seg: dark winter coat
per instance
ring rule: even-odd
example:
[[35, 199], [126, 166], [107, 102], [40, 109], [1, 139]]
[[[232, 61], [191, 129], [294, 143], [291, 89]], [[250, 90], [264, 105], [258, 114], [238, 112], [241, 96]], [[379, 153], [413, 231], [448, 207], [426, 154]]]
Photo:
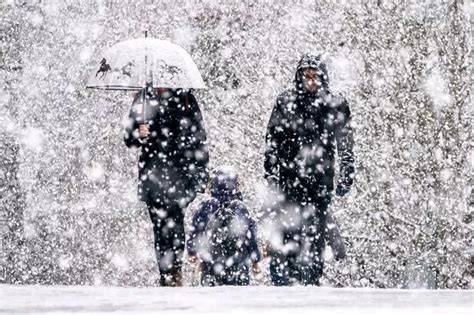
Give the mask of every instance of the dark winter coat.
[[[181, 90], [163, 90], [157, 95], [141, 94], [145, 91], [141, 91], [135, 100], [130, 111], [128, 123], [125, 130], [125, 144], [129, 147], [141, 147], [141, 153], [138, 164], [139, 170], [139, 181], [138, 190], [140, 199], [150, 204], [156, 203], [161, 204], [174, 200], [186, 205], [194, 199], [196, 192], [204, 191], [208, 176], [207, 166], [208, 162], [208, 150], [202, 116], [196, 100], [192, 93]], [[140, 139], [138, 133], [139, 126], [145, 120], [150, 126], [150, 136], [145, 139]], [[142, 103], [142, 96], [146, 97], [147, 101], [144, 114]]]
[[[235, 213], [235, 217], [244, 223], [245, 228], [243, 232], [243, 237], [244, 241], [238, 253], [239, 259], [234, 266], [230, 267], [227, 280], [222, 282], [216, 281], [212, 281], [211, 285], [222, 284], [232, 285], [245, 284], [237, 279], [247, 279], [248, 285], [248, 275], [249, 271], [248, 266], [250, 262], [257, 262], [261, 260], [261, 256], [256, 239], [256, 225], [242, 199], [241, 193], [238, 189], [237, 177], [224, 171], [220, 171], [211, 179], [210, 186], [210, 198], [202, 202], [199, 207], [193, 218], [187, 245], [189, 255], [198, 256], [204, 261], [203, 266], [203, 280], [208, 276], [214, 276], [213, 271], [211, 258], [212, 254], [209, 242], [209, 235], [204, 235], [208, 232], [206, 228], [212, 216], [222, 208], [226, 208], [230, 209]], [[238, 275], [236, 282], [234, 275]]]
[[[319, 56], [305, 55], [299, 62], [295, 76], [294, 87], [279, 95], [268, 125], [266, 134], [265, 169], [265, 176], [269, 182], [277, 184], [287, 197], [296, 201], [314, 200], [322, 195], [329, 196], [334, 187], [334, 170], [336, 149], [340, 160], [340, 186], [348, 188], [352, 184], [354, 171], [353, 144], [352, 130], [350, 125], [351, 115], [347, 101], [343, 98], [332, 94], [328, 88], [328, 79], [326, 67]], [[316, 93], [308, 93], [303, 87], [302, 74], [304, 68], [320, 69], [322, 85]]]

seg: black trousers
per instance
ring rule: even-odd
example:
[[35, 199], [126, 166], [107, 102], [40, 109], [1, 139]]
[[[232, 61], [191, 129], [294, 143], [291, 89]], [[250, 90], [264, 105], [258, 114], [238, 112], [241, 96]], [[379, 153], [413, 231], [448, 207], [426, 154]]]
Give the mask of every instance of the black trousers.
[[[330, 200], [327, 198], [323, 197], [311, 202], [290, 200], [280, 206], [277, 211], [287, 214], [291, 212], [291, 216], [276, 216], [276, 220], [280, 225], [279, 232], [282, 233], [282, 246], [270, 249], [271, 260], [270, 263], [270, 272], [272, 284], [276, 286], [285, 286], [291, 283], [292, 278], [300, 283], [304, 285], [319, 285], [319, 280], [323, 273], [324, 262], [323, 257], [325, 246], [326, 222], [327, 210]], [[296, 208], [298, 211], [291, 211], [291, 207]]]
[[185, 246], [184, 215], [184, 211], [180, 206], [178, 202], [167, 200], [167, 203], [147, 203], [149, 213], [153, 226], [155, 251], [160, 273], [163, 277], [168, 274], [172, 274], [182, 267], [183, 257]]

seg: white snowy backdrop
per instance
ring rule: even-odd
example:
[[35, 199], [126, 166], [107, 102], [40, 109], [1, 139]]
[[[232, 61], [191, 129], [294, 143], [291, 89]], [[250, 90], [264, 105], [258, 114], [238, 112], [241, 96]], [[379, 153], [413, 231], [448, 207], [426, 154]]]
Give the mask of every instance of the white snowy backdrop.
[[474, 269], [473, 232], [473, 150], [471, 86], [471, 27], [472, 3], [460, 0], [410, 1], [240, 1], [236, 3], [221, 1], [3, 0], [0, 5], [0, 283], [155, 285], [158, 278], [152, 243], [151, 227], [146, 211], [136, 198], [137, 152], [126, 148], [122, 139], [122, 122], [133, 98], [130, 93], [85, 90], [86, 79], [97, 67], [103, 50], [119, 41], [143, 36], [146, 29], [150, 37], [171, 40], [191, 53], [209, 89], [197, 92], [208, 132], [212, 168], [224, 164], [234, 165], [242, 176], [245, 198], [257, 219], [260, 211], [263, 167], [264, 132], [276, 97], [293, 80], [296, 62], [304, 52], [322, 52], [329, 65], [330, 86], [348, 99], [353, 113], [357, 178], [349, 198], [334, 200], [330, 208], [342, 231], [349, 255], [345, 262], [329, 262], [326, 271], [326, 284], [338, 286], [408, 288], [470, 288]]

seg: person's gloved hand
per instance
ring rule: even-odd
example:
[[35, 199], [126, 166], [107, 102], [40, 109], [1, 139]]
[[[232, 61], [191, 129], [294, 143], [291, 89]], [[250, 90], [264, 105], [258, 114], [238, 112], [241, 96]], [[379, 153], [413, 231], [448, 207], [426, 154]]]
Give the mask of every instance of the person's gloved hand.
[[270, 256], [270, 251], [269, 244], [266, 242], [264, 242], [262, 246], [262, 256], [265, 258]]
[[188, 255], [188, 262], [192, 264], [196, 263], [198, 261], [198, 257], [194, 255], [190, 255], [189, 257]]
[[205, 193], [206, 186], [204, 186], [206, 185], [202, 183], [198, 183], [195, 187], [196, 187], [196, 193], [200, 193], [201, 194]]
[[345, 185], [345, 184], [341, 182], [337, 184], [336, 190], [336, 194], [341, 197], [342, 197], [348, 193], [349, 193], [350, 189], [350, 186]]

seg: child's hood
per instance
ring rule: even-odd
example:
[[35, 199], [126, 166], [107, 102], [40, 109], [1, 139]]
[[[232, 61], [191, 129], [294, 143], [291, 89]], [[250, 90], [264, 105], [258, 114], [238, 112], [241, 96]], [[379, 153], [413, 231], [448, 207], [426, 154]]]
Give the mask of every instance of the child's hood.
[[215, 172], [211, 179], [210, 186], [210, 192], [212, 197], [216, 199], [222, 204], [226, 205], [234, 200], [242, 200], [242, 196], [239, 187], [238, 177], [237, 174], [233, 168], [228, 166], [219, 168]]

